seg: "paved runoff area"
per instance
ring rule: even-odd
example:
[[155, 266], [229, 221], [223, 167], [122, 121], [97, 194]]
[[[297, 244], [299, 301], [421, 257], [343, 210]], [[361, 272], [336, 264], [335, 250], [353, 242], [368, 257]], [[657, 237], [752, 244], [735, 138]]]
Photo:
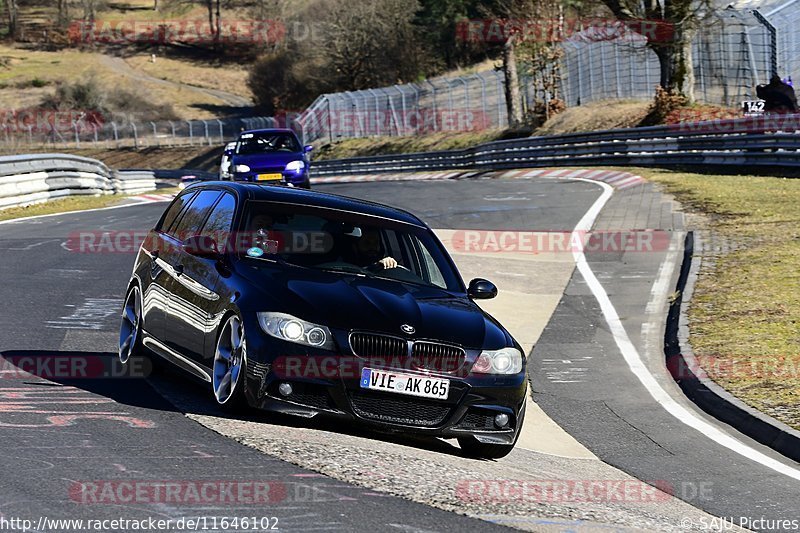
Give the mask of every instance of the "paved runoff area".
[[[0, 432], [7, 447], [1, 459], [6, 482], [0, 488], [0, 516], [64, 518], [159, 517], [178, 530], [190, 519], [246, 516], [276, 521], [282, 530], [485, 531], [510, 527], [531, 531], [673, 531], [727, 529], [764, 529], [789, 515], [800, 499], [797, 466], [704, 415], [684, 398], [663, 366], [663, 330], [670, 295], [674, 290], [685, 228], [679, 206], [638, 176], [608, 171], [535, 171], [390, 179], [329, 180], [315, 189], [364, 198], [408, 209], [428, 223], [451, 252], [465, 280], [482, 276], [497, 283], [499, 297], [480, 304], [510, 330], [529, 354], [530, 399], [522, 435], [515, 450], [502, 460], [484, 461], [462, 457], [455, 441], [373, 433], [343, 424], [254, 413], [232, 418], [216, 409], [210, 391], [172, 372], [143, 379], [131, 376], [60, 379], [58, 369], [39, 368], [33, 377], [5, 364], [0, 396]], [[70, 246], [77, 232], [146, 232], [167, 204], [147, 198], [124, 207], [11, 222], [0, 225], [0, 273], [15, 282], [0, 285], [3, 302], [0, 351], [7, 362], [38, 361], [44, 356], [82, 357], [108, 376], [114, 374], [119, 309], [133, 260], [133, 249], [84, 254]], [[216, 498], [193, 500], [188, 496], [211, 484]], [[154, 488], [172, 482], [172, 499]]]

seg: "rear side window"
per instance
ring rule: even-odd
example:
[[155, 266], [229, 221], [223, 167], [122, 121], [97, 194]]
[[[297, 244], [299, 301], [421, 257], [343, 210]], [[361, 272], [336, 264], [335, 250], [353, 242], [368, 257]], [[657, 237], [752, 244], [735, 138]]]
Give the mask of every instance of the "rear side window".
[[223, 196], [213, 209], [202, 229], [201, 234], [212, 237], [217, 243], [220, 250], [226, 247], [229, 239], [236, 207], [236, 201], [234, 196], [228, 193], [224, 193]]
[[172, 236], [180, 240], [184, 240], [189, 237], [198, 234], [206, 218], [210, 212], [213, 206], [222, 193], [217, 190], [203, 190], [198, 193], [187, 208], [183, 211], [177, 222], [168, 229], [168, 233]]
[[163, 216], [160, 224], [156, 228], [157, 231], [167, 231], [172, 226], [179, 215], [188, 204], [192, 200], [196, 194], [194, 191], [190, 193], [184, 194], [175, 199]]

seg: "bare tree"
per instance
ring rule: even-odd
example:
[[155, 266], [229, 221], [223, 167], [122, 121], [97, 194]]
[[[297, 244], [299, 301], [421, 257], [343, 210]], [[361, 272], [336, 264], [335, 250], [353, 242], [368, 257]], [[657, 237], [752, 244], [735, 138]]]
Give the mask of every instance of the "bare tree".
[[689, 102], [694, 101], [694, 73], [691, 50], [692, 42], [698, 28], [702, 10], [707, 7], [707, 0], [682, 0], [602, 0], [618, 20], [631, 24], [636, 29], [641, 29], [641, 33], [647, 40], [647, 44], [657, 56], [660, 67], [660, 86], [666, 90], [686, 97]]
[[18, 9], [17, 0], [5, 0], [6, 8], [8, 31], [8, 35], [12, 38], [16, 38], [17, 34], [18, 26]]
[[419, 70], [421, 40], [417, 38], [416, 31], [413, 24], [415, 15], [419, 8], [418, 0], [337, 0], [322, 3], [321, 19], [325, 21], [325, 42], [319, 45], [334, 75], [340, 80], [342, 87], [350, 90], [363, 89], [406, 80], [415, 77]]

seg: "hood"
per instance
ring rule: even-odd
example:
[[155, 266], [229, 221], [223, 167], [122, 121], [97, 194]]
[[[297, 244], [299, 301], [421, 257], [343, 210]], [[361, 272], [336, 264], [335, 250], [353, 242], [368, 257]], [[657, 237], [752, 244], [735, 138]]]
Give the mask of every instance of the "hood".
[[508, 341], [505, 331], [490, 318], [473, 302], [465, 296], [457, 296], [437, 288], [366, 277], [303, 269], [242, 266], [237, 271], [269, 298], [274, 304], [252, 311], [273, 310], [290, 314], [299, 318], [342, 330], [364, 330], [404, 337], [400, 326], [409, 324], [417, 330], [411, 337], [417, 339], [431, 339], [458, 344], [468, 348], [478, 349], [486, 347], [495, 348], [506, 345]]
[[304, 160], [303, 154], [296, 152], [277, 152], [270, 153], [243, 155], [232, 155], [232, 161], [234, 165], [243, 164], [248, 165], [252, 169], [256, 169], [264, 167], [274, 168], [275, 167], [283, 167], [291, 161], [300, 160]]

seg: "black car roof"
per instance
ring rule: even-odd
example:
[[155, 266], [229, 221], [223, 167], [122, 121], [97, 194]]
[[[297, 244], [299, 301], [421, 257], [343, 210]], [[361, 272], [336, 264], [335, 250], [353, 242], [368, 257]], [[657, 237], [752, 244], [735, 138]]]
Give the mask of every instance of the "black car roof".
[[238, 192], [240, 197], [251, 200], [290, 203], [354, 212], [388, 219], [427, 228], [427, 225], [414, 215], [404, 210], [369, 201], [327, 193], [297, 188], [244, 182], [226, 181], [207, 181], [192, 185], [185, 190], [197, 190], [201, 188], [227, 188]]

